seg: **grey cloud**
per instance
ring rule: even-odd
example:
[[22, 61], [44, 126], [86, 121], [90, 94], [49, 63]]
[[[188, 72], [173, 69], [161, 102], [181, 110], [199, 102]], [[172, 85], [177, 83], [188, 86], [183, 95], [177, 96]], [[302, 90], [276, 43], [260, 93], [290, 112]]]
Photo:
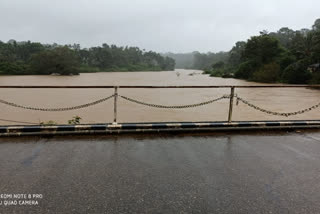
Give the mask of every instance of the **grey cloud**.
[[187, 52], [197, 50], [204, 52], [211, 51], [215, 52], [229, 50], [237, 40], [245, 40], [263, 30], [275, 31], [281, 27], [286, 26], [295, 29], [310, 27], [320, 15], [319, 10], [320, 2], [316, 0], [295, 1], [291, 0], [270, 0], [266, 1], [248, 0], [227, 0], [223, 1], [209, 0], [67, 0], [57, 0], [53, 1], [45, 0], [0, 0], [0, 20], [1, 32], [0, 40], [5, 41], [10, 39], [38, 41], [45, 43], [51, 43], [56, 42], [61, 44], [72, 43], [80, 43], [84, 48], [105, 43], [111, 44], [136, 46], [150, 50], [165, 52], [169, 51], [176, 52]]

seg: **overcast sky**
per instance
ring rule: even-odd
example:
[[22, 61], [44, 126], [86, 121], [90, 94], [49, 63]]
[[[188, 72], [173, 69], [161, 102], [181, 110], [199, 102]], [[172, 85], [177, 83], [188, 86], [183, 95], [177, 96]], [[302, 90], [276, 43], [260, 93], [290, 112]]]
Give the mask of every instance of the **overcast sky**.
[[57, 43], [61, 44], [78, 43], [83, 47], [97, 46], [103, 43], [121, 45], [137, 46], [143, 49], [161, 52], [189, 52], [197, 50], [203, 52], [228, 51], [238, 40], [247, 40], [250, 36], [259, 34], [261, 30], [275, 31], [284, 26], [294, 29], [310, 28], [316, 19], [320, 17], [320, 0], [197, 0], [0, 0], [0, 41], [6, 41], [13, 39], [20, 41], [30, 40], [45, 43]]

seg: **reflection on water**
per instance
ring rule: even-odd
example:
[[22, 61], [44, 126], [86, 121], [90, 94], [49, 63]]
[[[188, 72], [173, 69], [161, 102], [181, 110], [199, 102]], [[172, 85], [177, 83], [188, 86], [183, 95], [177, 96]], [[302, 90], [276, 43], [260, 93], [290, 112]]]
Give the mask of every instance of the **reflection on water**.
[[[175, 70], [177, 71], [151, 72], [115, 72], [82, 74], [78, 76], [0, 76], [0, 85], [166, 85], [254, 85], [259, 84], [235, 79], [212, 78], [207, 75], [202, 75], [201, 71], [189, 70]], [[138, 105], [119, 98], [118, 108], [118, 122], [176, 121], [223, 121], [227, 119], [228, 111], [228, 99], [201, 107], [186, 109], [159, 109]], [[111, 95], [114, 91], [110, 89], [0, 89], [0, 99], [24, 105], [49, 108], [74, 106], [93, 101]], [[255, 88], [251, 89], [235, 89], [238, 95], [260, 106], [274, 111], [287, 112], [299, 110], [313, 105], [319, 102], [320, 91], [302, 88], [285, 88], [281, 89], [275, 88]], [[59, 123], [65, 123], [74, 116], [78, 115], [83, 118], [82, 123], [99, 123], [112, 122], [113, 116], [113, 99], [104, 103], [84, 109], [62, 112], [42, 112], [25, 110], [11, 107], [0, 104], [1, 111], [0, 118], [19, 121], [37, 122], [53, 120]], [[119, 94], [150, 103], [166, 105], [178, 105], [191, 104], [209, 100], [230, 93], [230, 89], [119, 89]], [[320, 119], [320, 113], [318, 109], [305, 114], [287, 118], [267, 115], [249, 108], [242, 103], [234, 107], [233, 120], [260, 120], [283, 119]], [[15, 124], [12, 122], [0, 121], [0, 124]]]

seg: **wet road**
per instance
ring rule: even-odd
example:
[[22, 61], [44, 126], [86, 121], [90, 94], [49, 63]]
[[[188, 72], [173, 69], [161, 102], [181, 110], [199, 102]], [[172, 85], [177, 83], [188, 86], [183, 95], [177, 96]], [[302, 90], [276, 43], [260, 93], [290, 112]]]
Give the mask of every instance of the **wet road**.
[[42, 199], [37, 199], [38, 205], [0, 205], [0, 213], [320, 213], [320, 132], [309, 132], [293, 133], [280, 132], [274, 133], [252, 134], [221, 134], [201, 136], [163, 135], [156, 137], [129, 136], [115, 137], [39, 138], [0, 138], [0, 194], [42, 194]]

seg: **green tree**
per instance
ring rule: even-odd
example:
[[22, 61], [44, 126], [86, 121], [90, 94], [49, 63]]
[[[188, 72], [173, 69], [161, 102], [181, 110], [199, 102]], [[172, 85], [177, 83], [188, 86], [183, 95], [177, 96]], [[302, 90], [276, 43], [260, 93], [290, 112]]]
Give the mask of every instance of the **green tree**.
[[314, 32], [312, 40], [312, 54], [311, 52], [312, 61], [315, 63], [320, 63], [320, 30], [316, 32]]
[[235, 46], [233, 47], [229, 53], [228, 64], [233, 67], [234, 67], [238, 66], [241, 62], [241, 58], [245, 49], [246, 45], [246, 42], [240, 41], [241, 42], [237, 42]]
[[79, 65], [79, 63], [76, 56], [74, 51], [65, 46], [63, 47], [58, 47], [52, 50], [47, 50], [36, 54], [31, 57], [30, 65], [30, 69], [37, 74], [51, 74], [56, 73], [64, 75], [72, 74], [76, 74], [78, 73], [77, 68]]
[[290, 29], [287, 27], [283, 27], [275, 33], [269, 33], [270, 36], [277, 38], [282, 46], [288, 48], [289, 45], [295, 36], [296, 32], [294, 30]]
[[238, 69], [235, 73], [235, 77], [237, 78], [244, 79], [249, 79], [251, 78], [253, 73], [255, 72], [258, 67], [258, 65], [255, 61], [251, 60], [249, 60], [240, 64]]
[[316, 31], [320, 31], [320, 18], [315, 21], [313, 26], [312, 27], [313, 30]]
[[220, 69], [224, 68], [225, 64], [223, 61], [218, 61], [220, 62], [214, 63], [211, 67], [214, 69]]
[[[270, 80], [266, 78], [266, 75], [262, 72], [266, 72], [271, 74], [270, 69], [271, 67], [274, 68], [276, 67], [273, 63], [278, 59], [285, 50], [280, 45], [278, 40], [274, 37], [270, 36], [266, 33], [259, 36], [255, 36], [248, 40], [241, 55], [241, 61], [244, 61], [239, 66], [235, 74], [235, 78], [239, 78], [260, 81], [266, 81], [270, 82]], [[264, 68], [263, 66], [267, 64], [270, 64]], [[272, 76], [270, 79], [277, 79]], [[277, 66], [277, 71], [275, 73], [279, 72]], [[257, 73], [254, 75], [255, 72], [259, 72]]]
[[270, 83], [275, 82], [279, 80], [280, 69], [280, 65], [275, 62], [271, 62], [273, 63], [266, 64], [261, 67], [258, 71], [254, 72], [252, 76], [252, 80], [260, 82]]
[[242, 57], [245, 60], [252, 60], [256, 62], [258, 64], [263, 64], [272, 62], [275, 58], [279, 56], [284, 50], [280, 45], [278, 40], [271, 36], [267, 35], [259, 35], [261, 36], [257, 36], [251, 37], [248, 41], [245, 47]]
[[300, 60], [288, 66], [283, 72], [282, 76], [282, 80], [287, 83], [294, 84], [305, 84], [309, 82], [311, 80], [312, 76], [308, 68], [310, 64], [310, 60], [306, 59], [302, 60]]
[[25, 65], [20, 63], [10, 62], [0, 62], [0, 75], [20, 75], [27, 74], [27, 69], [28, 69], [27, 65]]

